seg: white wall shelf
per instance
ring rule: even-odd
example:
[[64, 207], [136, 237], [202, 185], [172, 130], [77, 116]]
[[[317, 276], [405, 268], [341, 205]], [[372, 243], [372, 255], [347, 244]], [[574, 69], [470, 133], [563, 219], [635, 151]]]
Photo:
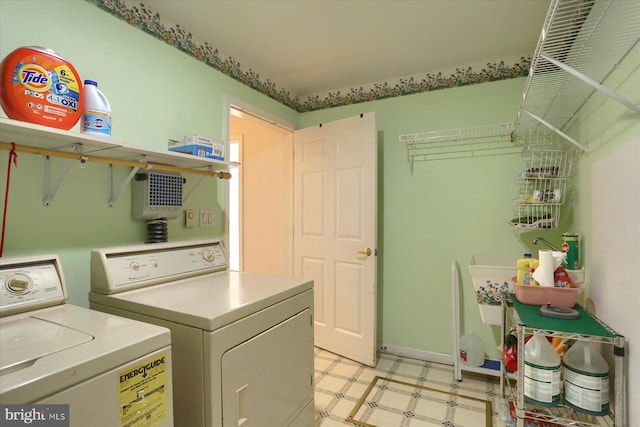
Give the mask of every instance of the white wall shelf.
[[114, 160], [114, 164], [119, 160], [125, 160], [156, 165], [166, 165], [184, 169], [191, 173], [214, 171], [224, 171], [236, 167], [237, 164], [204, 158], [182, 153], [141, 148], [109, 138], [103, 138], [77, 132], [67, 131], [55, 128], [4, 118], [0, 118], [0, 141], [8, 144], [12, 142], [29, 147], [40, 148], [63, 152], [72, 152], [77, 145], [81, 144], [79, 153]]
[[406, 145], [412, 176], [414, 168], [414, 162], [418, 161], [439, 160], [464, 157], [477, 157], [481, 156], [520, 153], [523, 147], [520, 143], [514, 142], [512, 124], [493, 125], [409, 134], [400, 136], [399, 140]]
[[[49, 206], [56, 192], [73, 162], [78, 161], [82, 163], [93, 162], [132, 167], [136, 171], [140, 169], [150, 169], [199, 175], [227, 179], [231, 177], [229, 170], [238, 166], [237, 163], [214, 160], [182, 153], [148, 149], [137, 147], [109, 138], [104, 138], [0, 117], [0, 149], [12, 150], [45, 156], [45, 192], [43, 202], [45, 206]], [[53, 184], [50, 173], [50, 157], [67, 158], [67, 166]], [[110, 192], [108, 205], [112, 206], [122, 188], [128, 184], [135, 173], [130, 174], [128, 180], [114, 193], [113, 176], [110, 172]]]
[[552, 0], [534, 55], [515, 123], [401, 135], [399, 141], [406, 144], [412, 176], [415, 161], [420, 161], [504, 154], [528, 144], [540, 134], [555, 133], [556, 148], [567, 150], [575, 146], [584, 153], [588, 152], [586, 145], [568, 135], [568, 130], [575, 119], [577, 112], [592, 95], [598, 91], [620, 103], [640, 116], [640, 107], [604, 86], [603, 83], [621, 61], [640, 41], [640, 4], [636, 1], [604, 0]]

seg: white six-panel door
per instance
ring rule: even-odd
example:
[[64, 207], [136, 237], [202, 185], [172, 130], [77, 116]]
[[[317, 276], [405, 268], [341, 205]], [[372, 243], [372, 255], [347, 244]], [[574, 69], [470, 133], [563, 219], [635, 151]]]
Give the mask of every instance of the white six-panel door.
[[315, 345], [330, 351], [371, 366], [376, 364], [376, 255], [377, 173], [377, 151], [375, 113], [366, 114], [299, 130], [294, 133], [294, 275], [314, 279]]

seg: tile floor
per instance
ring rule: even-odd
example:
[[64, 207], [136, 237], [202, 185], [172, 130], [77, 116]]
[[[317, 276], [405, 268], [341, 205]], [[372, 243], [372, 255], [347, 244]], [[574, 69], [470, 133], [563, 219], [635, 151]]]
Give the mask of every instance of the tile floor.
[[[401, 387], [393, 383], [378, 381], [354, 417], [355, 421], [361, 421], [381, 427], [419, 427], [423, 426], [456, 427], [485, 427], [486, 407], [481, 401], [490, 400], [492, 404], [491, 419], [492, 427], [504, 427], [499, 396], [499, 380], [495, 378], [465, 372], [462, 383], [455, 380], [453, 367], [446, 365], [385, 354], [381, 354], [376, 368], [371, 368], [321, 349], [315, 348], [315, 387], [316, 427], [353, 426], [358, 425], [345, 420], [375, 377], [379, 376], [413, 384], [417, 384], [447, 393], [410, 387]], [[479, 399], [474, 401], [456, 395], [458, 394]]]
[[[360, 426], [357, 421], [364, 422], [363, 426], [389, 427], [486, 427], [487, 423], [487, 401], [491, 402], [490, 427], [512, 427], [514, 423], [505, 421], [506, 403], [500, 396], [499, 378], [464, 371], [461, 383], [455, 380], [453, 366], [381, 353], [376, 368], [371, 368], [316, 347], [315, 352], [315, 427]], [[613, 427], [614, 423], [610, 417], [596, 417], [556, 408], [556, 415], [566, 418], [576, 417], [576, 425]], [[419, 385], [430, 389], [408, 386], [400, 386], [395, 382], [378, 380], [354, 415], [354, 422], [345, 421], [376, 376], [387, 378], [396, 381]], [[549, 413], [542, 407], [537, 407], [544, 413]]]

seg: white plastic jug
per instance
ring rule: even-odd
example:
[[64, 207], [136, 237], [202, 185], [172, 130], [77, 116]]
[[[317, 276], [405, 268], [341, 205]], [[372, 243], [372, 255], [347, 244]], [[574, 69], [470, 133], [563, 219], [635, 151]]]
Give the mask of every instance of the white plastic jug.
[[485, 360], [482, 342], [480, 338], [472, 332], [467, 332], [460, 339], [460, 352], [459, 356], [462, 363], [468, 366], [475, 367], [483, 366]]
[[111, 109], [108, 101], [104, 94], [98, 88], [98, 83], [92, 80], [85, 80], [83, 93], [84, 97], [84, 104], [83, 108], [81, 132], [106, 137], [111, 137]]
[[560, 358], [544, 335], [537, 331], [525, 345], [524, 388], [525, 399], [531, 402], [547, 406], [555, 406], [559, 404], [560, 400], [560, 385], [561, 381], [560, 366]]
[[605, 360], [590, 342], [577, 340], [564, 356], [564, 397], [567, 404], [577, 410], [594, 415], [607, 415], [609, 411], [609, 366]]

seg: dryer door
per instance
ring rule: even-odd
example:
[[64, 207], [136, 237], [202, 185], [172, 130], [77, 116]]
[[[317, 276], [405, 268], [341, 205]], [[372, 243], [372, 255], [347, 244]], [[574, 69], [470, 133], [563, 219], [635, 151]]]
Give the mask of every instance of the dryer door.
[[[310, 310], [308, 309], [282, 322], [226, 352], [222, 358], [222, 411], [224, 427], [247, 427], [288, 426], [313, 398], [313, 336], [310, 324]], [[313, 425], [313, 419], [309, 419], [309, 425]]]

